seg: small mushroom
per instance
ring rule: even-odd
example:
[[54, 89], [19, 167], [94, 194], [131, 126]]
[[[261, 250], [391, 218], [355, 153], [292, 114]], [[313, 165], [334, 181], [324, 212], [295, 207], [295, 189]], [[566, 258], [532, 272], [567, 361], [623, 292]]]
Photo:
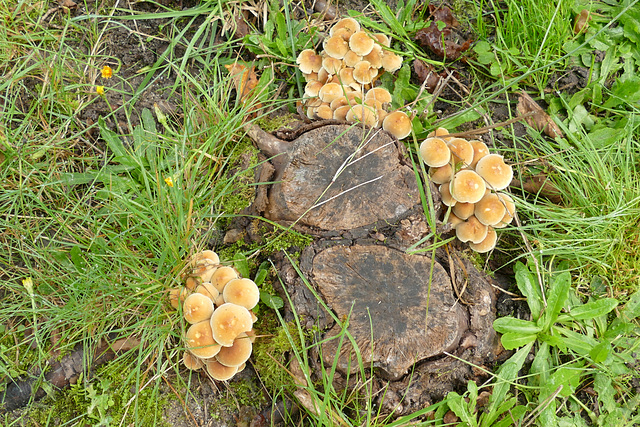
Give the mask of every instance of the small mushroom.
[[475, 207], [476, 205], [472, 203], [464, 203], [458, 202], [453, 206], [452, 211], [456, 216], [463, 220], [465, 220], [474, 215]]
[[353, 77], [355, 81], [361, 84], [367, 84], [371, 83], [372, 79], [371, 73], [370, 71], [372, 67], [370, 63], [366, 60], [362, 60], [354, 65]]
[[330, 104], [326, 103], [324, 103], [318, 107], [315, 112], [315, 114], [317, 118], [326, 120], [333, 119], [333, 115], [334, 113], [330, 106]]
[[471, 170], [461, 170], [455, 174], [450, 184], [450, 190], [451, 194], [458, 202], [475, 203], [479, 201], [484, 196], [486, 188], [483, 178], [477, 173]]
[[363, 56], [368, 55], [373, 49], [376, 42], [373, 38], [363, 31], [358, 31], [353, 34], [349, 40], [349, 48], [358, 55]]
[[251, 310], [256, 306], [260, 298], [260, 292], [257, 286], [253, 280], [246, 278], [231, 279], [225, 287], [223, 293], [223, 297], [226, 303], [227, 302], [239, 305]]
[[507, 165], [504, 161], [503, 156], [496, 154], [490, 154], [481, 158], [478, 162], [475, 169], [478, 174], [489, 184], [488, 187], [494, 190], [501, 190], [507, 187], [510, 183], [513, 177], [513, 171], [510, 165]]
[[349, 50], [345, 55], [343, 60], [346, 66], [349, 67], [353, 67], [359, 62], [363, 60], [363, 57], [357, 54], [351, 50]]
[[350, 35], [355, 33], [360, 30], [360, 25], [356, 19], [349, 17], [347, 17], [340, 20], [334, 25], [331, 28], [329, 32], [330, 36], [334, 36], [337, 31], [342, 29], [346, 29]]
[[489, 154], [490, 154], [489, 150], [486, 144], [481, 141], [477, 140], [469, 141], [473, 148], [474, 152], [473, 160], [469, 166], [472, 168], [475, 168], [479, 160]]
[[464, 166], [469, 166], [473, 162], [474, 156], [474, 150], [472, 145], [467, 140], [460, 138], [454, 138], [447, 142], [447, 143], [451, 152], [453, 156], [454, 163], [458, 163], [462, 162]]
[[383, 129], [391, 134], [399, 140], [405, 138], [410, 134], [412, 129], [412, 125], [411, 120], [407, 114], [401, 111], [395, 111], [388, 114], [385, 118], [383, 122]]
[[375, 109], [365, 105], [355, 105], [346, 113], [346, 120], [350, 122], [360, 122], [368, 126], [374, 127], [377, 126], [378, 122]]
[[318, 95], [322, 102], [330, 103], [334, 100], [344, 95], [343, 89], [341, 85], [337, 83], [327, 83], [320, 89]]
[[497, 240], [497, 234], [493, 227], [489, 226], [487, 228], [487, 234], [485, 238], [481, 242], [477, 243], [470, 242], [469, 247], [473, 250], [479, 253], [485, 253], [495, 248]]
[[190, 276], [186, 278], [185, 283], [186, 288], [190, 290], [191, 291], [195, 291], [196, 288], [202, 283], [202, 279], [199, 277]]
[[305, 88], [305, 97], [309, 97], [309, 98], [318, 96], [320, 89], [325, 85], [321, 82], [316, 80], [313, 80], [306, 83]]
[[203, 359], [207, 359], [215, 356], [220, 351], [221, 347], [214, 339], [209, 321], [203, 321], [190, 326], [185, 335], [186, 346], [192, 354]]
[[402, 56], [398, 55], [395, 53], [388, 51], [384, 51], [382, 56], [381, 63], [384, 70], [390, 73], [394, 72], [401, 68], [403, 60]]
[[321, 56], [317, 55], [314, 50], [310, 49], [304, 49], [298, 56], [296, 62], [299, 66], [302, 73], [307, 74], [314, 72], [317, 73], [319, 72], [322, 66], [322, 60]]
[[210, 250], [205, 250], [195, 255], [194, 260], [196, 266], [204, 264], [209, 265], [219, 265], [220, 261], [219, 256], [214, 251]]
[[516, 209], [515, 204], [512, 198], [508, 194], [502, 193], [496, 193], [505, 207], [505, 214], [501, 221], [497, 224], [492, 227], [497, 228], [503, 228], [512, 222], [515, 214]]
[[227, 266], [223, 266], [216, 271], [212, 277], [211, 282], [216, 288], [219, 292], [223, 292], [224, 287], [229, 280], [233, 279], [238, 278], [237, 272], [231, 267]]
[[452, 228], [455, 230], [456, 227], [460, 224], [464, 222], [464, 220], [458, 217], [452, 212], [450, 212], [447, 223], [451, 224]]
[[214, 311], [213, 301], [209, 297], [199, 293], [193, 293], [186, 298], [183, 305], [183, 313], [185, 320], [191, 324], [195, 324], [209, 319]]
[[216, 356], [216, 360], [224, 366], [233, 367], [238, 367], [248, 360], [252, 352], [252, 341], [246, 333], [241, 333], [235, 340], [231, 347], [223, 347]]
[[441, 127], [438, 128], [437, 128], [433, 131], [429, 133], [427, 137], [429, 138], [434, 137], [439, 137], [444, 140], [447, 141], [451, 140], [452, 138], [446, 136], [449, 135], [449, 131], [445, 128]]
[[431, 180], [436, 184], [444, 184], [450, 182], [453, 176], [453, 169], [450, 163], [448, 163], [443, 166], [437, 167], [430, 167], [428, 172]]
[[484, 196], [481, 200], [476, 203], [474, 214], [481, 223], [485, 225], [492, 226], [500, 223], [505, 215], [506, 211], [505, 204], [496, 193], [491, 193]]
[[374, 44], [373, 48], [369, 54], [363, 56], [363, 60], [369, 61], [372, 67], [377, 68], [382, 68], [382, 60], [383, 54], [382, 47], [378, 44]]
[[392, 97], [389, 91], [382, 87], [378, 87], [370, 89], [366, 92], [365, 96], [365, 100], [369, 99], [373, 99], [380, 102], [384, 104], [392, 102]]
[[442, 167], [449, 163], [451, 158], [451, 152], [449, 147], [443, 139], [436, 137], [430, 137], [423, 141], [420, 146], [420, 154], [423, 161], [430, 167]]
[[196, 288], [196, 293], [202, 294], [211, 299], [211, 301], [215, 303], [215, 302], [218, 297], [220, 293], [211, 282], [205, 282]]
[[244, 307], [231, 303], [225, 303], [218, 307], [211, 316], [210, 323], [214, 339], [218, 343], [223, 346], [228, 347], [232, 346], [235, 339], [240, 333], [250, 331], [253, 324], [250, 312]]
[[451, 207], [456, 205], [458, 201], [454, 198], [452, 196], [449, 189], [449, 183], [446, 183], [439, 186], [439, 190], [441, 197], [442, 203], [446, 205]]
[[187, 350], [185, 350], [183, 354], [183, 364], [190, 370], [197, 370], [201, 369], [204, 365], [204, 364], [203, 360], [197, 357]]
[[185, 300], [191, 293], [191, 291], [185, 287], [179, 287], [177, 288], [173, 288], [169, 290], [169, 300], [171, 305], [174, 309], [178, 309], [179, 306], [183, 304]]
[[333, 75], [337, 74], [344, 66], [343, 61], [329, 56], [327, 56], [322, 59], [322, 68], [325, 69], [328, 74]]
[[392, 46], [391, 45], [391, 40], [386, 34], [382, 33], [374, 33], [373, 36], [381, 46], [388, 47]]
[[228, 367], [223, 365], [214, 359], [205, 360], [205, 364], [207, 372], [214, 380], [221, 381], [226, 381], [230, 379], [237, 373], [238, 369], [237, 367]]
[[455, 229], [457, 238], [462, 242], [472, 242], [478, 244], [483, 241], [486, 237], [488, 232], [488, 227], [480, 223], [475, 216], [472, 216], [462, 223], [457, 225]]
[[325, 40], [324, 45], [324, 50], [326, 54], [333, 58], [341, 60], [343, 59], [345, 55], [349, 50], [349, 45], [345, 39], [339, 35], [334, 35]]
[[349, 105], [344, 105], [336, 108], [333, 112], [333, 119], [337, 120], [346, 121], [346, 117], [351, 108]]

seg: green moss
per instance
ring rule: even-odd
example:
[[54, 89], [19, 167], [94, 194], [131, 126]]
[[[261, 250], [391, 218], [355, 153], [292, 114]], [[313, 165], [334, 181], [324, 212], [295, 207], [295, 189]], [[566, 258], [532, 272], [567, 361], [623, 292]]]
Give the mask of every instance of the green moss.
[[[299, 348], [301, 344], [298, 338], [298, 332], [295, 323], [291, 322], [286, 325], [286, 330], [283, 326], [275, 330], [272, 336], [264, 337], [256, 340], [254, 346], [252, 358], [254, 367], [266, 389], [270, 392], [281, 390], [284, 388], [295, 387], [295, 383], [291, 377], [283, 367], [287, 367], [287, 354], [292, 351], [294, 347]], [[287, 330], [293, 341], [292, 343], [287, 335]]]
[[264, 117], [256, 121], [256, 124], [266, 132], [272, 132], [284, 128], [288, 128], [290, 124], [299, 121], [296, 115], [290, 113], [284, 115], [273, 117]]

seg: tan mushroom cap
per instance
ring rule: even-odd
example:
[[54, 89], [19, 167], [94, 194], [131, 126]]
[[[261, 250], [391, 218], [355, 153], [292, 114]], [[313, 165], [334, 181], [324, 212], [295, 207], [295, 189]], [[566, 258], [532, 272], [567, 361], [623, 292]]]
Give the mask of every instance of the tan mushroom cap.
[[474, 214], [475, 208], [475, 204], [471, 203], [462, 203], [458, 202], [453, 206], [452, 211], [456, 216], [463, 220], [470, 218]]
[[322, 68], [325, 69], [328, 74], [332, 75], [337, 74], [344, 65], [342, 60], [341, 60], [327, 56], [322, 59]]
[[317, 80], [323, 83], [326, 83], [328, 80], [330, 76], [329, 72], [324, 68], [322, 66], [321, 68], [317, 75]]
[[474, 150], [472, 145], [467, 140], [460, 138], [454, 138], [447, 142], [447, 143], [453, 156], [454, 162], [457, 163], [462, 162], [466, 166], [470, 165], [473, 161], [474, 155]]
[[388, 114], [385, 118], [383, 122], [383, 129], [391, 134], [400, 140], [406, 138], [411, 132], [412, 128], [412, 124], [411, 120], [407, 114], [401, 111], [395, 111]]
[[374, 44], [373, 48], [369, 54], [363, 56], [363, 60], [370, 61], [372, 68], [382, 68], [382, 60], [383, 54], [382, 47], [378, 44]]
[[315, 115], [316, 115], [318, 119], [322, 119], [326, 120], [333, 119], [333, 111], [328, 103], [323, 103], [322, 105], [318, 107], [315, 111]]
[[473, 250], [479, 253], [485, 253], [495, 248], [497, 241], [497, 234], [493, 227], [489, 226], [488, 229], [486, 237], [480, 243], [476, 243], [470, 242], [469, 247]]
[[354, 69], [351, 67], [345, 67], [339, 71], [339, 83], [347, 90], [346, 88], [354, 89], [355, 90], [359, 89], [360, 85], [356, 81], [353, 76]]
[[450, 190], [451, 194], [458, 202], [475, 203], [479, 201], [484, 196], [486, 188], [484, 180], [475, 172], [471, 170], [461, 170], [455, 174], [450, 184]]
[[215, 359], [205, 360], [205, 364], [207, 372], [214, 380], [221, 381], [226, 381], [230, 379], [237, 373], [238, 369], [237, 367], [228, 367], [221, 364]]
[[305, 74], [307, 73], [302, 73], [304, 78], [306, 82], [313, 81], [319, 81], [318, 74], [319, 73], [313, 72], [311, 73]]
[[320, 89], [318, 95], [322, 102], [330, 103], [334, 100], [344, 95], [344, 91], [341, 85], [337, 83], [327, 83]]
[[246, 308], [232, 303], [224, 303], [216, 309], [211, 317], [210, 323], [214, 340], [222, 346], [228, 347], [232, 346], [235, 339], [240, 333], [251, 330], [253, 324], [251, 315]]
[[199, 277], [190, 276], [186, 278], [185, 283], [186, 288], [192, 291], [193, 291], [202, 283], [202, 279]]
[[428, 134], [428, 138], [435, 137], [439, 137], [444, 140], [447, 141], [451, 140], [453, 138], [448, 138], [447, 135], [449, 135], [449, 131], [445, 128], [441, 127], [438, 127], [433, 131]]
[[203, 360], [195, 356], [190, 352], [186, 349], [183, 354], [183, 358], [182, 358], [184, 366], [191, 370], [197, 370], [201, 369], [204, 365], [204, 364]]
[[207, 359], [215, 356], [220, 351], [221, 347], [214, 339], [212, 333], [212, 329], [208, 321], [203, 321], [190, 326], [186, 333], [185, 339], [188, 350], [194, 355], [203, 359]]
[[504, 162], [503, 156], [496, 154], [489, 154], [489, 155], [482, 157], [478, 162], [475, 169], [478, 174], [488, 183], [488, 187], [494, 190], [501, 190], [507, 187], [510, 183], [513, 177], [513, 172], [512, 167]]
[[365, 105], [354, 105], [349, 110], [346, 115], [346, 120], [350, 122], [360, 122], [368, 126], [374, 127], [377, 126], [378, 122], [375, 109], [372, 108]]
[[346, 117], [349, 112], [351, 108], [349, 105], [344, 105], [337, 107], [333, 112], [333, 119], [337, 120], [346, 121], [347, 119]]
[[460, 224], [464, 222], [464, 220], [458, 217], [452, 212], [449, 215], [447, 223], [451, 224], [452, 228], [454, 229]]
[[331, 28], [329, 33], [331, 37], [340, 29], [345, 29], [351, 34], [360, 31], [360, 25], [358, 21], [351, 17], [347, 17], [340, 20], [334, 25]]
[[401, 68], [403, 60], [402, 56], [398, 55], [395, 53], [388, 51], [384, 51], [382, 56], [381, 63], [384, 70], [390, 73], [394, 72]]
[[363, 31], [354, 32], [349, 40], [349, 46], [352, 51], [361, 56], [368, 55], [373, 49], [376, 42], [373, 38]]
[[489, 150], [487, 146], [484, 142], [477, 140], [469, 141], [473, 148], [474, 152], [473, 160], [469, 166], [473, 168], [476, 166], [478, 161], [483, 157], [490, 154]]
[[228, 282], [223, 291], [223, 297], [226, 303], [227, 302], [239, 305], [251, 310], [256, 306], [260, 298], [260, 292], [257, 286], [253, 280], [246, 278], [237, 278], [239, 279], [234, 279]]
[[442, 167], [449, 163], [451, 158], [451, 152], [449, 147], [443, 139], [436, 137], [430, 137], [423, 141], [420, 146], [420, 154], [423, 161], [430, 167]]
[[228, 281], [239, 277], [237, 273], [232, 267], [226, 266], [222, 266], [216, 271], [212, 277], [211, 282], [216, 288], [219, 292], [223, 291], [224, 287]]
[[392, 101], [392, 97], [390, 93], [386, 88], [381, 87], [377, 87], [368, 90], [365, 95], [365, 100], [369, 99], [373, 99], [382, 103], [389, 103]]
[[211, 282], [204, 282], [199, 286], [197, 287], [195, 292], [206, 296], [211, 299], [214, 304], [220, 293]]
[[498, 224], [494, 225], [494, 228], [503, 228], [512, 222], [515, 215], [516, 209], [515, 204], [512, 198], [508, 194], [502, 193], [496, 193], [505, 207], [505, 214], [501, 221]]
[[372, 35], [374, 36], [374, 37], [380, 45], [387, 47], [391, 47], [391, 40], [386, 34], [382, 33], [376, 33]]
[[484, 225], [492, 226], [501, 222], [505, 215], [506, 211], [505, 204], [496, 193], [491, 193], [484, 196], [480, 201], [476, 203], [474, 215]]
[[218, 254], [211, 250], [205, 250], [198, 253], [194, 256], [194, 265], [200, 265], [205, 264], [216, 265], [220, 264], [220, 260]]
[[[304, 104], [307, 110], [306, 112], [308, 117], [311, 119], [315, 119], [316, 117], [316, 111], [318, 107], [322, 105], [322, 101], [318, 98], [311, 98], [307, 100]], [[212, 281], [213, 283], [213, 279], [212, 277]]]
[[457, 200], [453, 198], [449, 190], [449, 183], [446, 183], [439, 186], [439, 190], [441, 197], [442, 203], [446, 205], [447, 206], [454, 206], [457, 204]]
[[430, 167], [428, 172], [431, 180], [436, 184], [444, 184], [450, 182], [453, 176], [453, 169], [450, 163], [448, 163], [443, 166], [437, 167]]
[[371, 83], [372, 79], [371, 72], [370, 73], [371, 68], [371, 64], [366, 60], [362, 60], [354, 65], [353, 77], [355, 81], [361, 84], [367, 84]]
[[343, 59], [345, 55], [349, 50], [349, 45], [345, 39], [339, 35], [335, 35], [337, 36], [332, 36], [325, 40], [324, 45], [324, 49], [325, 53], [331, 57], [341, 60]]
[[321, 82], [316, 80], [313, 80], [306, 83], [305, 88], [305, 97], [314, 97], [318, 96], [320, 89], [325, 85]]
[[235, 340], [231, 347], [223, 347], [216, 356], [216, 360], [223, 365], [231, 367], [238, 367], [248, 360], [252, 352], [252, 341], [246, 333], [241, 333]]
[[171, 305], [174, 309], [178, 309], [178, 307], [182, 305], [187, 297], [191, 294], [191, 291], [185, 287], [179, 287], [177, 288], [173, 288], [169, 290], [169, 301]]
[[310, 49], [304, 49], [298, 56], [296, 62], [299, 66], [302, 73], [307, 74], [314, 72], [317, 73], [319, 72], [322, 66], [322, 57], [316, 54], [314, 50]]
[[464, 222], [456, 226], [456, 235], [458, 239], [462, 242], [472, 242], [477, 244], [481, 242], [486, 238], [488, 231], [488, 227], [480, 223], [475, 216], [471, 216]]
[[195, 324], [209, 319], [213, 313], [214, 309], [213, 301], [209, 297], [199, 293], [193, 293], [186, 298], [183, 304], [183, 313], [185, 320], [191, 324]]
[[359, 62], [363, 60], [363, 57], [357, 54], [351, 50], [349, 50], [345, 55], [343, 59], [344, 63], [347, 67], [353, 67]]

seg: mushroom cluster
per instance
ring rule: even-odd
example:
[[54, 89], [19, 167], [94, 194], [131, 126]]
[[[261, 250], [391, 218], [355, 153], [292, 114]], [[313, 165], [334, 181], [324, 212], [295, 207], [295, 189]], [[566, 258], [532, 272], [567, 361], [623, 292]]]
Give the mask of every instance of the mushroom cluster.
[[505, 227], [512, 222], [515, 212], [514, 200], [507, 194], [500, 191], [507, 188], [513, 177], [513, 169], [504, 162], [503, 156], [490, 153], [486, 144], [478, 140], [469, 140], [448, 136], [449, 132], [443, 128], [438, 128], [427, 137], [420, 145], [420, 156], [429, 168], [429, 177], [439, 188], [442, 202], [451, 208], [448, 219], [455, 231], [458, 239], [463, 242], [468, 242], [471, 249], [480, 253], [488, 252], [495, 247], [497, 240], [496, 229]]
[[306, 80], [304, 103], [307, 116], [311, 119], [333, 119], [351, 122], [361, 122], [372, 127], [380, 126], [400, 140], [411, 133], [411, 119], [402, 111], [388, 111], [392, 98], [388, 90], [381, 87], [374, 87], [378, 77], [386, 71], [392, 73], [402, 66], [402, 57], [389, 50], [391, 43], [390, 39], [384, 33], [371, 33], [362, 28], [355, 19], [348, 17], [340, 20], [330, 29], [329, 36], [324, 40], [323, 51], [318, 54], [312, 49], [302, 50], [297, 59], [297, 63]]
[[257, 286], [252, 280], [240, 277], [235, 268], [221, 265], [218, 255], [209, 249], [195, 255], [190, 267], [184, 286], [170, 290], [170, 304], [177, 309], [182, 308], [182, 313], [189, 326], [184, 337], [184, 341], [186, 349], [183, 356], [183, 363], [188, 369], [197, 370], [204, 368], [214, 380], [227, 381], [243, 369], [252, 352], [252, 346], [254, 339], [253, 324], [257, 319], [252, 310], [258, 303], [260, 294]]

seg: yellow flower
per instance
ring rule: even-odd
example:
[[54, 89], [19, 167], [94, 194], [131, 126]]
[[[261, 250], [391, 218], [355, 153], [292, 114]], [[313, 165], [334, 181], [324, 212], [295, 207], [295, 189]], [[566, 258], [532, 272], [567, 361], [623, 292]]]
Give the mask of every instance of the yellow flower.
[[29, 295], [33, 295], [34, 292], [32, 278], [30, 277], [28, 277], [22, 280], [23, 285], [29, 294]]
[[104, 65], [101, 71], [102, 78], [108, 79], [112, 77], [113, 73], [113, 71], [111, 67], [107, 65]]
[[105, 89], [104, 91], [104, 86], [98, 85], [100, 86], [96, 86], [96, 93], [99, 95], [104, 95]]
[[170, 177], [165, 178], [165, 182], [169, 187], [173, 187], [174, 186], [173, 182], [172, 177], [168, 176]]

